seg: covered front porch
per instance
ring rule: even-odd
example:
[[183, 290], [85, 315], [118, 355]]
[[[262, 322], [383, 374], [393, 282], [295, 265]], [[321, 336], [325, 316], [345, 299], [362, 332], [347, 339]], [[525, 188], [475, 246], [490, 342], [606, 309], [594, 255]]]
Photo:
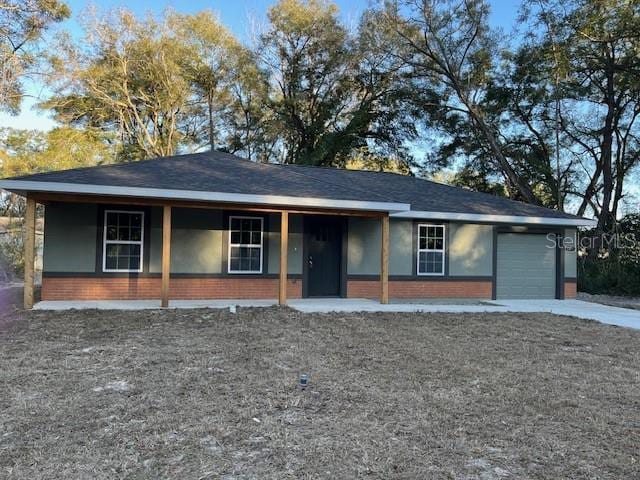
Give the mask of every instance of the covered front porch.
[[[35, 308], [118, 308], [123, 309], [183, 307], [190, 308], [228, 306], [229, 302], [240, 305], [286, 305], [292, 298], [309, 297], [346, 297], [346, 238], [335, 244], [341, 246], [328, 256], [322, 252], [323, 245], [314, 244], [314, 237], [325, 243], [333, 229], [332, 225], [343, 225], [350, 217], [361, 217], [378, 224], [380, 239], [377, 301], [383, 304], [389, 303], [389, 210], [380, 209], [386, 205], [369, 205], [364, 202], [344, 202], [344, 207], [336, 205], [304, 207], [304, 199], [299, 200], [300, 206], [274, 206], [257, 203], [244, 203], [189, 201], [116, 196], [79, 195], [45, 192], [27, 194], [25, 241], [25, 272], [24, 305], [27, 310], [34, 305], [35, 219], [38, 204], [44, 205], [45, 221], [50, 210], [62, 206], [92, 205], [98, 214], [91, 214], [98, 226], [94, 259], [89, 271], [65, 270], [61, 262], [72, 264], [76, 254], [71, 240], [55, 249], [58, 256], [57, 267], [43, 273], [43, 300]], [[188, 234], [179, 225], [188, 211], [198, 211], [201, 217], [218, 216], [224, 224], [220, 237], [221, 259], [215, 260], [224, 265], [220, 271], [196, 271], [185, 273], [184, 262], [198, 263], [199, 251], [190, 251]], [[237, 218], [260, 220], [260, 241], [250, 239], [261, 247], [251, 252], [253, 247], [241, 245], [243, 241], [234, 239], [230, 224]], [[120, 238], [116, 227], [115, 240], [110, 240], [110, 217], [121, 212], [139, 213], [140, 219], [128, 220], [127, 231], [140, 228], [140, 236]], [[292, 220], [305, 225], [303, 231], [294, 232], [304, 238], [302, 246], [296, 244], [295, 251], [299, 253], [294, 262], [301, 271], [291, 272], [290, 228]], [[127, 250], [124, 260], [138, 261], [122, 271], [119, 264], [124, 258], [117, 258], [113, 266], [106, 254], [112, 243], [122, 244]], [[245, 251], [259, 255], [259, 269], [248, 259], [250, 267], [240, 267], [245, 258], [236, 259], [237, 252]], [[261, 236], [277, 233], [278, 243], [272, 243]], [[153, 237], [155, 253], [149, 260], [149, 237]], [[152, 211], [155, 218], [153, 225], [149, 226]], [[329, 278], [324, 285], [317, 285], [324, 278]], [[333, 270], [319, 267], [332, 264]], [[45, 231], [45, 255], [48, 250]], [[85, 243], [93, 241], [89, 233]], [[54, 286], [59, 295], [51, 295]], [[339, 277], [332, 277], [334, 269]], [[67, 232], [57, 232], [62, 237]], [[265, 223], [271, 224], [267, 231]]]

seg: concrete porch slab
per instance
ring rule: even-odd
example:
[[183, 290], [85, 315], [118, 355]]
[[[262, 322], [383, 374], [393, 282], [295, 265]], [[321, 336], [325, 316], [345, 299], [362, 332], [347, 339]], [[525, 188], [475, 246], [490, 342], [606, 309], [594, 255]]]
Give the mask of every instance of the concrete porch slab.
[[430, 300], [429, 303], [401, 302], [394, 302], [387, 304], [381, 304], [377, 301], [368, 299], [334, 298], [330, 299], [322, 298], [317, 299], [299, 299], [291, 300], [287, 303], [290, 307], [299, 311], [308, 313], [355, 312], [462, 312], [467, 311], [471, 312], [496, 311], [496, 306], [488, 303], [482, 305], [474, 304], [452, 304], [447, 301], [440, 303]]
[[[94, 301], [42, 301], [35, 304], [33, 310], [55, 310], [88, 309], [111, 310], [138, 310], [161, 309], [160, 304], [160, 299], [156, 300], [116, 300]], [[171, 300], [168, 308], [177, 309], [195, 309], [200, 308], [223, 309], [227, 309], [234, 306], [241, 307], [269, 307], [277, 305], [277, 300]]]
[[[450, 313], [534, 313], [543, 312], [576, 317], [629, 328], [640, 329], [640, 311], [615, 307], [576, 300], [504, 300], [479, 303], [454, 304], [447, 302], [438, 305], [434, 299], [426, 303], [392, 303], [383, 305], [374, 300], [362, 299], [297, 299], [289, 301], [289, 306], [297, 311], [309, 313], [387, 312]], [[82, 309], [126, 310], [160, 309], [160, 300], [122, 300], [120, 301], [40, 301], [33, 308], [37, 310], [59, 310]], [[193, 309], [198, 308], [227, 309], [233, 307], [269, 307], [277, 305], [277, 300], [171, 300], [169, 308]]]

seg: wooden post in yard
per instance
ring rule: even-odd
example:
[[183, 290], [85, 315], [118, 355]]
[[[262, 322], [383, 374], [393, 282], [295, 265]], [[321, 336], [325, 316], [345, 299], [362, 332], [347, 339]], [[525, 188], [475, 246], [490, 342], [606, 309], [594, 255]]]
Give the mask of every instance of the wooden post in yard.
[[32, 309], [34, 302], [34, 278], [35, 246], [36, 214], [36, 201], [32, 198], [27, 196], [26, 211], [24, 221], [25, 232], [24, 243], [24, 309]]
[[280, 259], [279, 282], [279, 305], [284, 306], [287, 304], [287, 284], [288, 262], [288, 218], [289, 216], [288, 211], [281, 211], [281, 225], [280, 248]]
[[168, 307], [169, 303], [170, 264], [171, 230], [171, 206], [165, 205], [163, 209], [162, 246], [162, 276], [161, 299], [161, 306], [164, 308]]
[[389, 302], [388, 285], [389, 257], [389, 216], [387, 212], [382, 218], [381, 222], [382, 230], [381, 253], [380, 284], [380, 304], [386, 304]]

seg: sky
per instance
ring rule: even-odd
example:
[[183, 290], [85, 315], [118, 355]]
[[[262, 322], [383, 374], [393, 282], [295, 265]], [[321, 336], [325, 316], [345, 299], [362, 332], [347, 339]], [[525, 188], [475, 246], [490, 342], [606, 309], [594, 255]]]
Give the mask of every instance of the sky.
[[[276, 0], [192, 0], [188, 1], [168, 0], [136, 0], [127, 2], [119, 0], [102, 0], [98, 3], [75, 0], [66, 0], [72, 12], [72, 17], [58, 26], [58, 30], [67, 30], [75, 36], [81, 33], [79, 20], [84, 12], [91, 6], [97, 6], [100, 11], [124, 7], [140, 15], [147, 13], [159, 14], [168, 8], [184, 13], [191, 13], [207, 9], [212, 10], [218, 14], [222, 21], [242, 42], [249, 43], [256, 26], [264, 23], [267, 11], [270, 5], [274, 4]], [[25, 86], [29, 97], [23, 103], [21, 113], [17, 116], [0, 113], [0, 127], [10, 127], [20, 129], [28, 129], [49, 130], [55, 126], [55, 122], [50, 119], [47, 112], [38, 111], [34, 106], [44, 93], [41, 85], [29, 81]], [[503, 29], [505, 33], [510, 33], [513, 29], [521, 0], [490, 0], [492, 8], [491, 21], [492, 25]], [[333, 0], [339, 7], [342, 20], [348, 25], [356, 25], [360, 14], [375, 0]]]

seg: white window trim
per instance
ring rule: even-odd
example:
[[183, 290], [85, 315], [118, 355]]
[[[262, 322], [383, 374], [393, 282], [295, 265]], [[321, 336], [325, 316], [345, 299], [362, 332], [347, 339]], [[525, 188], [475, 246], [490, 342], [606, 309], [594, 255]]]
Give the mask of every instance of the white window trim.
[[[143, 272], [144, 256], [144, 242], [145, 220], [145, 211], [118, 210], [104, 210], [103, 229], [103, 257], [102, 266], [103, 272], [112, 273], [139, 273]], [[110, 213], [116, 213], [139, 214], [141, 215], [141, 236], [139, 241], [107, 240], [107, 215]], [[140, 264], [139, 269], [106, 269], [107, 244], [131, 244], [140, 245]]]
[[[446, 261], [446, 224], [419, 223], [417, 229], [417, 242], [416, 265], [416, 272], [418, 276], [444, 276], [446, 267], [445, 265]], [[429, 227], [441, 227], [443, 232], [443, 249], [427, 249], [429, 248], [421, 249], [420, 246], [420, 231], [422, 227], [428, 228]], [[442, 272], [420, 272], [420, 252], [438, 252], [442, 253]]]
[[[227, 262], [227, 274], [236, 274], [240, 275], [247, 274], [263, 274], [264, 237], [264, 217], [244, 216], [235, 216], [229, 216], [228, 225], [228, 239]], [[231, 247], [256, 247], [256, 244], [235, 244], [231, 242], [231, 237], [232, 231], [231, 226], [234, 219], [241, 219], [260, 220], [260, 270], [253, 270], [249, 271], [245, 270], [231, 270]]]

